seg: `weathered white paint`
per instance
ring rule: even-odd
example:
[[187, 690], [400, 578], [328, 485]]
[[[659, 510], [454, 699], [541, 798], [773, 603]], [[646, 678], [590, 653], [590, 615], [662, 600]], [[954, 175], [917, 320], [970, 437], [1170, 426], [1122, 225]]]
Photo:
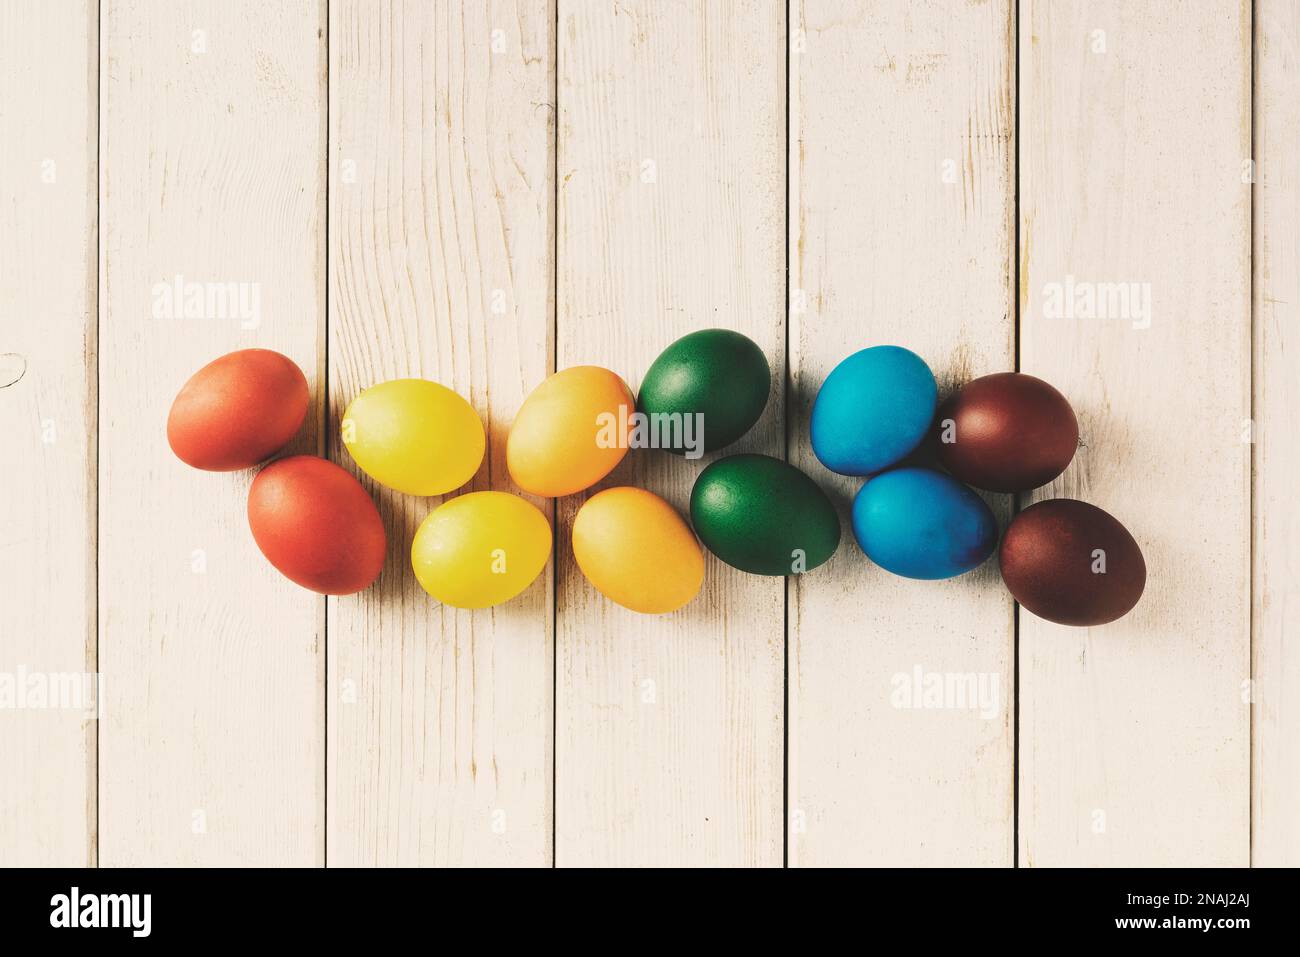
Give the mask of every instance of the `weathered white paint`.
[[0, 866], [83, 866], [95, 860], [95, 736], [93, 679], [80, 677], [95, 672], [95, 529], [97, 104], [98, 41], [95, 3], [36, 4], [7, 0], [0, 4], [0, 433], [6, 443], [0, 497], [0, 703]]
[[[0, 424], [15, 457], [0, 497], [0, 672], [105, 672], [103, 721], [62, 709], [0, 710], [0, 864], [781, 864], [872, 863], [1011, 863], [1012, 608], [992, 565], [952, 583], [907, 583], [870, 567], [847, 534], [835, 560], [789, 587], [710, 563], [701, 598], [673, 617], [636, 617], [597, 595], [573, 564], [566, 535], [582, 495], [559, 503], [558, 565], [518, 601], [488, 613], [452, 613], [418, 591], [406, 564], [411, 531], [437, 502], [378, 492], [392, 541], [389, 569], [371, 593], [327, 602], [280, 579], [255, 550], [244, 519], [249, 474], [198, 474], [170, 456], [163, 427], [173, 393], [198, 366], [235, 347], [276, 347], [303, 365], [315, 408], [293, 448], [351, 463], [321, 413], [327, 379], [332, 422], [359, 388], [397, 375], [427, 375], [465, 392], [492, 428], [491, 451], [472, 488], [510, 488], [501, 443], [518, 403], [556, 364], [605, 363], [634, 385], [673, 337], [713, 324], [745, 330], [769, 352], [776, 392], [760, 427], [734, 450], [787, 451], [846, 507], [857, 484], [821, 470], [803, 440], [810, 399], [835, 360], [868, 343], [897, 342], [920, 351], [947, 386], [1015, 362], [1011, 275], [1019, 271], [1020, 367], [1055, 382], [1079, 409], [1085, 446], [1065, 476], [1037, 496], [1078, 495], [1114, 512], [1139, 538], [1151, 569], [1147, 596], [1130, 618], [1083, 632], [1020, 616], [1020, 864], [1246, 864], [1274, 864], [1300, 862], [1300, 672], [1285, 650], [1300, 557], [1294, 500], [1296, 359], [1300, 19], [1291, 0], [1256, 0], [1252, 158], [1251, 5], [1243, 0], [996, 0], [966, 4], [791, 0], [735, 3], [671, 0], [454, 3], [214, 0], [0, 3]], [[154, 319], [154, 285], [176, 281], [256, 283], [260, 321]], [[894, 708], [894, 677], [916, 669], [999, 678], [999, 713]], [[1048, 283], [1146, 282], [1152, 310], [1124, 321], [1048, 320], [1041, 307]], [[683, 508], [700, 462], [635, 452], [610, 480], [649, 486]], [[787, 716], [789, 797], [782, 793]]]
[[[290, 451], [319, 450], [324, 337], [325, 3], [266, 4], [251, 0], [188, 0], [180, 3], [110, 0], [103, 5], [101, 76], [101, 228], [99, 662], [107, 683], [106, 715], [99, 728], [100, 858], [102, 865], [320, 864], [324, 847], [324, 600], [279, 576], [261, 556], [247, 528], [246, 496], [252, 473], [203, 473], [187, 467], [171, 455], [164, 429], [170, 402], [189, 375], [219, 354], [254, 346], [279, 350], [301, 365], [314, 391], [313, 410]], [[260, 316], [162, 317], [163, 289], [180, 275], [186, 283], [251, 283], [258, 293]]]
[[[790, 589], [789, 847], [791, 865], [1010, 865], [1013, 845], [1013, 606], [1001, 585], [994, 560], [958, 579], [929, 583], [896, 577], [873, 565], [857, 547], [849, 520], [852, 500], [864, 480], [835, 475], [820, 465], [807, 442], [808, 414], [822, 380], [841, 359], [869, 345], [894, 344], [911, 348], [934, 368], [943, 393], [975, 376], [1014, 368], [1014, 327], [1011, 304], [1014, 191], [1013, 39], [1010, 5], [892, 4], [807, 0], [799, 4], [792, 61], [790, 244], [792, 459], [832, 493], [844, 519], [844, 542], [831, 564], [793, 582]], [[907, 693], [920, 675], [967, 676], [985, 691], [980, 707], [920, 708]], [[1009, 495], [989, 495], [1002, 521], [1010, 509]]]
[[[490, 433], [490, 451], [471, 488], [515, 491], [505, 466], [505, 433], [527, 391], [551, 370], [553, 317], [554, 9], [547, 4], [497, 1], [454, 8], [412, 0], [391, 4], [336, 0], [330, 6], [330, 445], [332, 458], [355, 470], [336, 430], [345, 407], [364, 388], [395, 377], [427, 377], [462, 392], [479, 411]], [[376, 496], [389, 533], [389, 561], [378, 583], [362, 595], [329, 600], [329, 863], [333, 865], [550, 865], [551, 859], [553, 628], [550, 567], [524, 595], [499, 608], [470, 612], [441, 606], [421, 589], [410, 568], [410, 542], [419, 523], [443, 500], [394, 493], [364, 479]]]
[[[1224, 0], [1150, 4], [1024, 0], [1020, 12], [1020, 297], [1022, 369], [1051, 381], [1070, 399], [1080, 419], [1081, 447], [1067, 472], [1033, 498], [1078, 497], [1107, 510], [1128, 527], [1143, 549], [1148, 571], [1146, 593], [1132, 614], [1103, 628], [1071, 630], [1020, 612], [1020, 863], [1024, 865], [1246, 865], [1249, 847], [1249, 712], [1244, 693], [1249, 673], [1250, 445], [1242, 436], [1250, 411], [1250, 183], [1242, 174], [1251, 149], [1250, 3]], [[1134, 283], [1151, 308], [1116, 318], [1048, 318], [1043, 307], [1052, 283]]]
[[[606, 3], [560, 0], [559, 54], [557, 367], [599, 363], [621, 374], [633, 389], [660, 350], [685, 333], [715, 325], [744, 331], [765, 350], [774, 372], [774, 392], [760, 425], [731, 450], [782, 451], [785, 131], [784, 9], [771, 2], [708, 4], [688, 0]], [[641, 616], [616, 606], [594, 590], [574, 564], [567, 536], [583, 494], [560, 501], [558, 527], [556, 860], [560, 866], [612, 864], [780, 865], [782, 857], [783, 580], [746, 576], [709, 557], [704, 588], [695, 602], [671, 616]], [[602, 485], [642, 484], [684, 511], [695, 476], [713, 456], [691, 462], [662, 451], [634, 450]]]
[[1300, 656], [1295, 653], [1295, 635], [1300, 616], [1300, 511], [1296, 505], [1297, 476], [1300, 472], [1300, 437], [1295, 426], [1300, 403], [1300, 177], [1295, 158], [1300, 154], [1300, 7], [1290, 0], [1259, 0], [1256, 4], [1254, 270], [1254, 436], [1255, 442], [1253, 604], [1254, 697], [1253, 720], [1253, 863], [1258, 866], [1296, 866], [1300, 861]]

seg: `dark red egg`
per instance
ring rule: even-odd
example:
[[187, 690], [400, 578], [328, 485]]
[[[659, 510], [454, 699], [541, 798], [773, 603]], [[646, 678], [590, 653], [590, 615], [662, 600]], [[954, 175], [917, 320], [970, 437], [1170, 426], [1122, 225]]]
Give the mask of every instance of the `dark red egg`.
[[1052, 499], [1033, 504], [1013, 518], [1004, 536], [1000, 554], [1001, 573], [1006, 586], [1021, 605], [1039, 617], [1062, 625], [1093, 626], [1112, 622], [1129, 612], [1141, 598], [1146, 580], [1146, 565], [1138, 544], [1124, 526], [1107, 512], [1088, 503], [1069, 499]]
[[988, 375], [969, 382], [944, 402], [936, 416], [939, 455], [944, 466], [958, 480], [982, 489], [1001, 492], [1025, 491], [1045, 485], [1064, 471], [1073, 458], [1078, 442], [1078, 421], [1067, 399], [1051, 385], [1030, 375], [1012, 372]]
[[373, 500], [352, 474], [334, 463], [315, 456], [302, 455], [276, 460], [255, 477], [248, 496], [248, 521], [257, 545], [276, 570], [302, 587], [327, 595], [348, 595], [365, 589], [380, 575], [384, 562], [387, 542], [384, 526]]

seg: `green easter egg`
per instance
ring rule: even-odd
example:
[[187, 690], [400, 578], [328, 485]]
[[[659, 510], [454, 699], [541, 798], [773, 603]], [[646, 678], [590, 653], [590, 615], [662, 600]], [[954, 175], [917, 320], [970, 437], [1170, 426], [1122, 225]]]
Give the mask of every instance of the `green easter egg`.
[[[741, 333], [722, 329], [707, 329], [681, 337], [661, 353], [645, 375], [638, 399], [638, 410], [650, 416], [658, 414], [700, 415], [703, 428], [703, 452], [714, 451], [737, 441], [756, 423], [767, 403], [771, 381], [771, 372], [765, 355], [758, 345]], [[689, 450], [674, 442], [672, 451], [681, 453]]]
[[758, 454], [739, 454], [717, 460], [702, 471], [692, 490], [690, 512], [695, 531], [706, 547], [721, 560], [748, 573], [767, 575], [789, 575], [813, 569], [831, 558], [839, 544], [841, 529], [837, 511], [821, 488], [806, 474], [781, 460]]

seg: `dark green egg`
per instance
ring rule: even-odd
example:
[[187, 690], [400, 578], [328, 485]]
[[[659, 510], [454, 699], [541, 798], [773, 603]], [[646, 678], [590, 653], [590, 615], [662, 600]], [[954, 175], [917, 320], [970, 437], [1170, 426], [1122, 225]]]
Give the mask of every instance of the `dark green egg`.
[[[693, 420], [685, 429], [693, 429], [695, 421], [703, 421], [703, 451], [714, 451], [737, 441], [757, 422], [767, 402], [771, 381], [770, 369], [764, 352], [756, 343], [740, 333], [722, 329], [706, 329], [680, 338], [663, 351], [646, 373], [638, 397], [638, 410], [650, 416], [661, 414], [686, 416], [699, 413], [703, 420]], [[686, 443], [665, 441], [662, 446], [678, 453], [687, 451]], [[681, 431], [688, 438], [698, 434], [693, 431]]]
[[839, 544], [841, 530], [838, 514], [828, 497], [810, 477], [786, 462], [761, 454], [740, 454], [722, 458], [702, 470], [691, 493], [690, 512], [695, 531], [706, 547], [724, 562], [749, 573], [767, 575], [788, 575], [812, 569], [830, 559]]

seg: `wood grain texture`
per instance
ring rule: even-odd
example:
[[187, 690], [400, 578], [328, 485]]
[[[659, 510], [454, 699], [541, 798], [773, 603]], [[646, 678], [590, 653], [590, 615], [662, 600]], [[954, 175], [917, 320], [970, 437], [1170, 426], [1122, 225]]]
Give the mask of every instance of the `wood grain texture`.
[[[1292, 0], [1259, 0], [1255, 5], [1255, 52], [1254, 353], [1255, 468], [1253, 506], [1253, 802], [1252, 862], [1257, 866], [1300, 866], [1300, 657], [1294, 653], [1294, 631], [1300, 616], [1300, 510], [1296, 506], [1297, 476], [1300, 472], [1300, 440], [1295, 421], [1300, 399], [1300, 175], [1295, 159], [1300, 153], [1300, 7]], [[1288, 631], [1293, 647], [1288, 655]]]
[[[0, 865], [781, 865], [905, 865], [1300, 865], [1300, 665], [1286, 645], [1300, 606], [1296, 410], [1300, 405], [1300, 5], [1294, 0], [546, 0], [106, 0], [0, 1], [0, 432], [9, 440], [0, 516]], [[637, 386], [651, 362], [677, 336], [712, 325], [743, 330], [767, 351], [774, 393], [759, 427], [731, 450], [786, 455], [829, 491], [846, 521], [838, 555], [792, 583], [745, 575], [709, 557], [703, 593], [674, 616], [636, 616], [601, 597], [576, 568], [568, 542], [583, 495], [536, 503], [555, 519], [556, 563], [521, 597], [492, 611], [455, 612], [422, 593], [409, 568], [411, 535], [440, 499], [397, 495], [371, 483], [391, 538], [382, 579], [361, 596], [324, 600], [280, 578], [255, 548], [245, 518], [251, 473], [198, 473], [169, 453], [164, 422], [174, 393], [199, 366], [235, 348], [273, 347], [301, 364], [314, 391], [311, 415], [289, 451], [324, 454], [356, 471], [337, 434], [343, 408], [365, 386], [406, 375], [436, 379], [469, 397], [491, 432], [487, 459], [468, 489], [514, 490], [503, 459], [506, 432], [523, 398], [555, 368], [596, 362]], [[943, 388], [1018, 364], [1062, 389], [1080, 414], [1080, 451], [1062, 478], [1022, 501], [1077, 497], [1108, 509], [1138, 537], [1150, 569], [1146, 596], [1130, 617], [1098, 629], [1063, 629], [1020, 610], [1018, 677], [1014, 609], [992, 564], [952, 582], [915, 582], [886, 575], [860, 555], [847, 518], [859, 481], [827, 473], [806, 444], [810, 405], [827, 372], [853, 350], [887, 342], [911, 347], [932, 364]], [[603, 484], [645, 486], [684, 510], [702, 462], [639, 449]], [[72, 677], [102, 671], [103, 714], [8, 702], [19, 676]], [[991, 699], [915, 707], [902, 689], [931, 676], [973, 680]], [[1057, 317], [1048, 303], [1094, 294], [1119, 310], [1112, 318]], [[1005, 525], [1011, 497], [988, 497]]]
[[[177, 390], [197, 368], [229, 350], [257, 346], [280, 350], [304, 368], [317, 400], [291, 451], [318, 451], [324, 320], [324, 161], [325, 27], [323, 2], [266, 5], [255, 0], [191, 0], [175, 3], [111, 0], [104, 4], [102, 74], [99, 654], [108, 689], [100, 740], [101, 862], [106, 865], [320, 864], [324, 845], [323, 600], [278, 576], [260, 555], [247, 528], [246, 495], [252, 472], [217, 474], [190, 470], [171, 454], [164, 435], [168, 408]], [[244, 309], [205, 300], [188, 316], [165, 292], [181, 283], [242, 284]]]
[[[84, 866], [95, 862], [95, 687], [89, 675], [95, 671], [95, 533], [97, 110], [98, 40], [96, 3], [30, 4], [7, 0], [0, 4], [0, 314], [0, 429], [7, 446], [0, 512], [0, 746], [5, 771], [0, 775], [0, 866]], [[57, 693], [67, 679], [68, 694]]]
[[[701, 328], [726, 326], [746, 333], [764, 349], [774, 373], [772, 398], [758, 427], [723, 455], [747, 449], [782, 455], [784, 342], [785, 18], [781, 3], [560, 1], [559, 58], [557, 366], [601, 364], [623, 376], [634, 390], [659, 351], [681, 335]], [[585, 494], [560, 501], [557, 629], [556, 854], [557, 865], [780, 865], [782, 858], [783, 580], [747, 576], [708, 557], [704, 588], [694, 602], [669, 616], [641, 616], [616, 606], [594, 590], [573, 562], [569, 539], [573, 517]], [[653, 490], [684, 511], [695, 476], [715, 455], [691, 462], [661, 451], [634, 450], [600, 487], [630, 484]]]
[[[331, 455], [355, 471], [336, 430], [345, 407], [363, 388], [401, 376], [433, 379], [465, 395], [482, 416], [490, 436], [488, 456], [469, 489], [515, 490], [505, 466], [505, 439], [510, 422], [529, 389], [551, 372], [554, 274], [554, 7], [521, 0], [474, 4], [333, 2], [331, 6], [330, 308]], [[378, 584], [360, 595], [329, 601], [329, 863], [340, 865], [550, 865], [551, 852], [553, 645], [551, 568], [522, 596], [494, 609], [466, 611], [441, 606], [421, 589], [411, 569], [410, 546], [416, 527], [442, 499], [395, 494], [368, 480], [389, 530], [389, 559]], [[534, 499], [549, 515], [552, 503]]]
[[[808, 444], [808, 419], [817, 390], [838, 361], [869, 345], [896, 344], [912, 349], [932, 366], [944, 394], [970, 378], [1015, 367], [1012, 296], [1014, 183], [1011, 10], [1007, 2], [963, 6], [803, 0], [793, 34], [790, 227], [792, 459], [831, 493], [844, 518], [844, 543], [829, 565], [792, 582], [790, 591], [789, 840], [791, 866], [1009, 865], [1013, 846], [1013, 612], [993, 561], [958, 579], [933, 582], [894, 577], [865, 558], [853, 538], [848, 515], [862, 480], [833, 474], [819, 463]], [[930, 709], [911, 690], [935, 678], [968, 683], [984, 692]], [[1009, 495], [989, 495], [1001, 522], [1009, 512]]]
[[[1022, 369], [1051, 381], [1072, 401], [1080, 419], [1081, 447], [1068, 472], [1033, 498], [1077, 497], [1106, 509], [1127, 526], [1143, 548], [1148, 570], [1146, 593], [1134, 613], [1109, 626], [1084, 630], [1055, 626], [1020, 611], [1020, 864], [1025, 865], [1243, 865], [1248, 861], [1249, 734], [1245, 687], [1249, 672], [1249, 442], [1244, 430], [1250, 415], [1250, 185], [1242, 170], [1250, 155], [1250, 3], [1225, 1], [1146, 4], [1024, 0], [1020, 12], [1020, 271]], [[1087, 318], [1087, 289], [1108, 301], [1107, 318]], [[1057, 299], [1075, 302], [1074, 316], [1055, 317]]]

